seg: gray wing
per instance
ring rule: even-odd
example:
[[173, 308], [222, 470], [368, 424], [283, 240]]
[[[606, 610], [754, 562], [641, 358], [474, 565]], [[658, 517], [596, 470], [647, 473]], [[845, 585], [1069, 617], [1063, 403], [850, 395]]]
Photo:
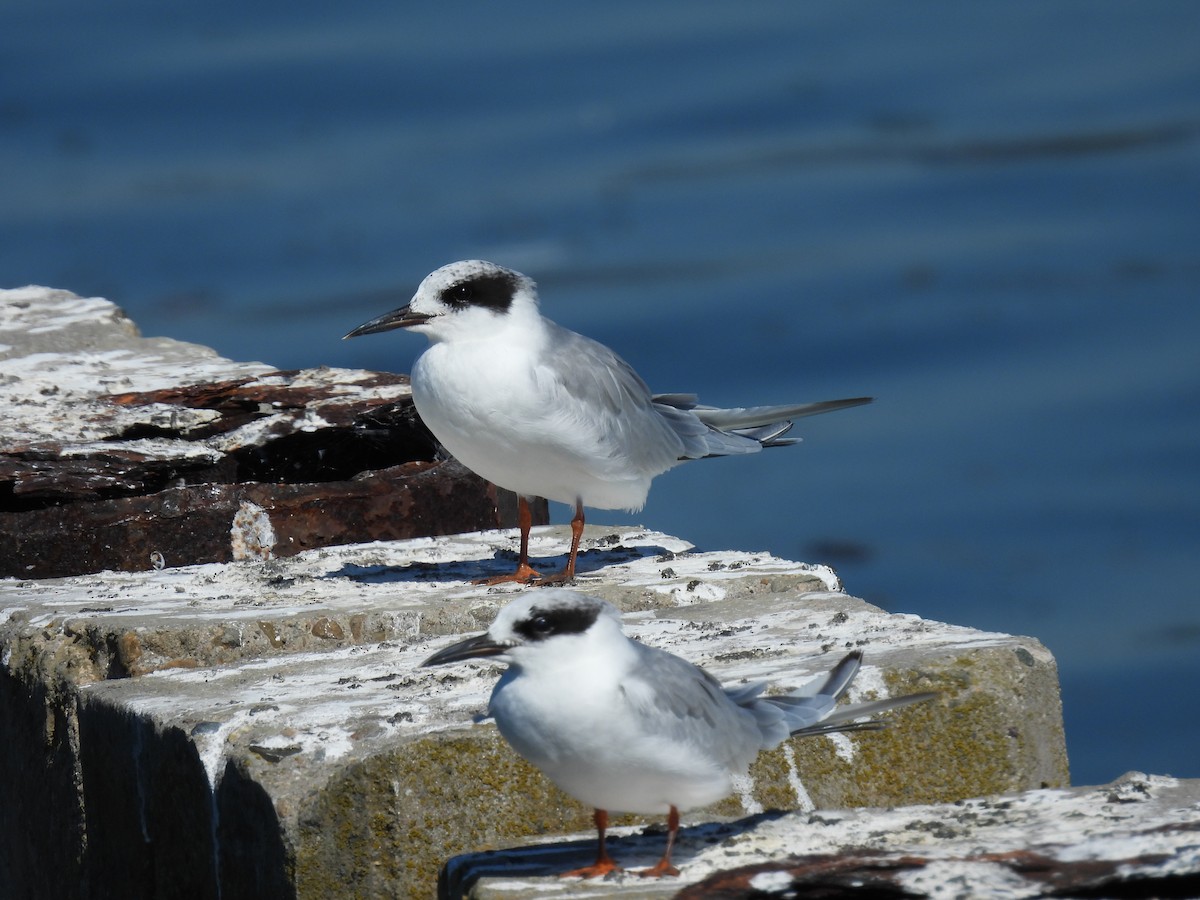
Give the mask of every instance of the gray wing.
[[867, 404], [873, 402], [873, 398], [849, 398], [839, 400], [815, 402], [794, 405], [762, 406], [724, 409], [699, 405], [694, 408], [695, 414], [704, 422], [714, 428], [725, 430], [742, 430], [760, 426], [764, 426]]
[[763, 447], [784, 446], [795, 443], [799, 439], [784, 439], [783, 435], [791, 430], [794, 419], [853, 407], [872, 402], [872, 398], [855, 398], [790, 405], [720, 408], [698, 404], [695, 394], [658, 394], [652, 398], [656, 406], [665, 414], [669, 412], [700, 424], [706, 444], [706, 456], [727, 455], [755, 452]]
[[586, 411], [588, 421], [571, 423], [590, 431], [592, 442], [613, 447], [642, 470], [656, 474], [670, 468], [700, 447], [697, 433], [708, 430], [698, 422], [682, 429], [662, 415], [653, 402], [649, 388], [633, 368], [609, 348], [591, 339], [549, 322], [551, 329], [546, 361], [537, 375], [549, 391], [573, 402], [568, 407]]
[[717, 679], [701, 668], [669, 653], [635, 642], [640, 657], [637, 675], [626, 679], [621, 685], [629, 712], [642, 720], [644, 729], [668, 739], [703, 749], [716, 760], [736, 771], [744, 771], [764, 744], [753, 713], [731, 700]]
[[651, 394], [650, 389], [629, 364], [603, 344], [547, 321], [551, 331], [545, 363], [537, 375], [551, 394], [560, 391], [575, 402], [564, 407], [586, 410], [590, 421], [571, 423], [575, 427], [589, 430], [591, 442], [616, 449], [643, 471], [658, 474], [682, 460], [758, 452], [763, 446], [781, 446], [796, 442], [783, 439], [794, 419], [869, 403], [870, 397], [802, 404], [722, 409], [698, 404], [694, 394]]
[[862, 651], [853, 651], [841, 659], [821, 682], [787, 694], [749, 700], [757, 707], [770, 706], [779, 711], [789, 735], [802, 736], [881, 729], [887, 727], [887, 722], [879, 720], [856, 721], [882, 712], [933, 699], [936, 693], [923, 693], [841, 706], [836, 704], [849, 687], [861, 666]]
[[827, 733], [838, 731], [880, 730], [888, 725], [887, 720], [874, 720], [858, 722], [852, 720], [932, 700], [938, 697], [937, 692], [923, 692], [895, 698], [890, 698], [856, 704], [850, 704], [839, 708], [814, 727], [800, 729], [792, 732], [793, 735]]

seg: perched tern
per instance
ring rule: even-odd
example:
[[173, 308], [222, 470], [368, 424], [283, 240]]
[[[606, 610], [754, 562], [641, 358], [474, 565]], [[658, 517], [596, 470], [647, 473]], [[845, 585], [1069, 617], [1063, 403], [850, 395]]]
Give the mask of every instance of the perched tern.
[[[528, 276], [486, 261], [468, 259], [439, 268], [423, 280], [409, 304], [364, 323], [347, 334], [345, 338], [402, 328], [426, 335], [432, 345], [416, 360], [411, 373], [413, 399], [419, 415], [446, 450], [479, 476], [519, 496], [520, 553], [516, 572], [489, 581], [564, 583], [573, 580], [586, 507], [640, 511], [653, 478], [686, 460], [748, 453], [796, 442], [782, 438], [796, 418], [866, 404], [871, 397], [792, 405], [721, 409], [699, 405], [694, 394], [653, 394], [637, 373], [608, 347], [557, 325], [539, 313], [537, 287]], [[573, 505], [572, 540], [566, 568], [556, 576], [543, 576], [529, 565], [530, 496]]]
[[619, 869], [604, 847], [608, 811], [668, 815], [667, 848], [658, 864], [638, 874], [653, 876], [678, 874], [670, 859], [679, 824], [679, 812], [713, 803], [732, 792], [735, 777], [745, 776], [758, 751], [775, 747], [789, 737], [881, 729], [886, 723], [864, 717], [934, 698], [933, 692], [837, 707], [861, 664], [862, 652], [850, 652], [818, 683], [788, 694], [763, 697], [764, 683], [723, 687], [710, 673], [680, 657], [625, 637], [617, 608], [605, 600], [558, 588], [524, 595], [504, 607], [486, 633], [458, 642], [432, 655], [421, 665], [432, 666], [480, 657], [495, 657], [509, 665], [490, 695], [489, 710], [505, 740], [565, 792], [593, 808], [600, 846], [595, 864], [563, 874], [592, 877]]

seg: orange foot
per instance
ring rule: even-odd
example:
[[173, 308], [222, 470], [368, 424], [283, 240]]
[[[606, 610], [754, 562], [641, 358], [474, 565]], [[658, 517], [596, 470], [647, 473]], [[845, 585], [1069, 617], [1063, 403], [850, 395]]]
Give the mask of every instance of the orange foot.
[[573, 584], [575, 580], [575, 574], [573, 570], [564, 570], [555, 574], [540, 576], [536, 584], [540, 587], [545, 586], [557, 586]]
[[655, 878], [666, 876], [678, 876], [681, 872], [665, 859], [659, 861], [656, 865], [650, 868], [636, 871], [632, 873], [642, 877]]
[[620, 872], [625, 871], [610, 858], [606, 857], [591, 865], [565, 872], [558, 877], [569, 877], [594, 878], [603, 876], [613, 872]]
[[490, 586], [509, 583], [516, 583], [529, 584], [542, 581], [544, 576], [526, 563], [520, 563], [518, 567], [514, 572], [504, 575], [475, 580], [471, 584]]

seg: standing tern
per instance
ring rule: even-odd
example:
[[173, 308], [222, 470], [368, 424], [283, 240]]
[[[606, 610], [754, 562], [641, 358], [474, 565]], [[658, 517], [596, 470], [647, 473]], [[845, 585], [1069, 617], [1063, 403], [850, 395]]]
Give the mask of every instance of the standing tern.
[[[515, 571], [486, 583], [511, 581], [561, 584], [573, 581], [586, 507], [640, 511], [654, 477], [686, 460], [748, 453], [796, 442], [782, 438], [794, 419], [869, 403], [870, 397], [792, 405], [721, 409], [699, 405], [694, 394], [653, 394], [637, 373], [608, 347], [557, 325], [539, 313], [536, 284], [528, 276], [483, 260], [467, 260], [446, 265], [424, 278], [409, 304], [364, 323], [347, 334], [345, 338], [403, 328], [426, 335], [432, 344], [415, 362], [411, 375], [413, 401], [422, 419], [446, 450], [479, 476], [518, 495], [519, 561]], [[572, 539], [566, 568], [556, 575], [544, 576], [529, 565], [530, 497], [541, 497], [573, 506]]]
[[505, 740], [565, 792], [593, 808], [600, 844], [595, 864], [563, 874], [593, 877], [619, 869], [604, 846], [608, 811], [668, 815], [667, 848], [658, 864], [638, 874], [655, 876], [679, 874], [670, 860], [679, 825], [679, 812], [714, 803], [732, 792], [735, 778], [745, 776], [758, 751], [776, 746], [789, 737], [872, 730], [885, 727], [886, 722], [861, 718], [934, 698], [930, 692], [837, 707], [861, 665], [862, 653], [855, 650], [840, 660], [821, 682], [787, 694], [763, 697], [764, 683], [724, 687], [705, 670], [672, 654], [625, 637], [617, 608], [605, 600], [558, 588], [522, 596], [503, 608], [487, 632], [444, 648], [421, 663], [429, 666], [494, 656], [509, 665], [490, 695], [489, 710]]

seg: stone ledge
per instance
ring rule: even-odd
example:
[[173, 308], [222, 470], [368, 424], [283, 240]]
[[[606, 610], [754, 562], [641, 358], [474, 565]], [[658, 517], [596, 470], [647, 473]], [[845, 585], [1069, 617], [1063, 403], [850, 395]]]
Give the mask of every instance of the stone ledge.
[[[451, 635], [483, 629], [514, 590], [473, 587], [464, 580], [509, 567], [517, 536], [510, 531], [324, 548], [283, 559], [33, 581], [0, 580], [0, 709], [13, 737], [0, 751], [0, 782], [16, 786], [0, 820], [9, 884], [54, 888], [63, 897], [88, 896], [79, 886], [100, 883], [126, 897], [146, 896], [152, 872], [230, 897], [271, 895], [305, 897], [430, 896], [442, 863], [463, 851], [505, 846], [527, 837], [585, 831], [590, 815], [515, 756], [490, 726], [470, 723], [484, 709], [498, 666], [421, 670], [418, 663]], [[625, 610], [629, 633], [705, 665], [725, 681], [768, 679], [785, 689], [808, 681], [848, 647], [862, 647], [867, 661], [850, 697], [935, 689], [941, 700], [903, 711], [886, 732], [797, 740], [759, 758], [747, 794], [689, 814], [687, 822], [735, 819], [761, 809], [926, 803], [1068, 783], [1055, 662], [1037, 641], [891, 615], [844, 594], [832, 570], [744, 552], [690, 553], [684, 541], [640, 529], [588, 528], [576, 589], [606, 597]], [[532, 544], [535, 557], [565, 555], [567, 529], [539, 528]]]
[[[595, 837], [579, 835], [575, 841], [455, 858], [447, 867], [442, 897], [470, 896], [473, 900], [528, 900], [560, 897], [679, 898], [791, 896], [984, 897], [1179, 897], [1200, 895], [1200, 782], [1130, 773], [1107, 786], [1033, 791], [971, 799], [950, 804], [761, 815], [726, 824], [702, 824], [682, 830], [675, 854], [682, 876], [653, 882], [627, 874], [588, 884], [548, 874], [592, 861]], [[610, 843], [615, 857], [631, 867], [651, 866], [661, 853], [662, 833], [621, 836]]]

